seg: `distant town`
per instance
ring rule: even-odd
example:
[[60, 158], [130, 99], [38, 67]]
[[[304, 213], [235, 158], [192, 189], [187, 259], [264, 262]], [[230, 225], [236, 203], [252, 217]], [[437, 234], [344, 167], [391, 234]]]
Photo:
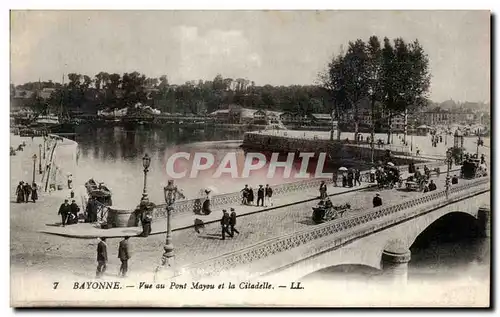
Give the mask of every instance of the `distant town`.
[[[242, 80], [222, 79], [222, 82], [231, 83], [223, 87], [224, 100], [218, 105], [212, 105], [213, 112], [207, 109], [207, 102], [196, 100], [194, 106], [171, 108], [172, 112], [158, 101], [158, 96], [163, 88], [157, 84], [146, 88], [144, 100], [128, 105], [116, 103], [112, 106], [99, 105], [92, 107], [65, 107], [74, 123], [94, 122], [145, 124], [194, 124], [198, 125], [211, 124], [248, 126], [252, 129], [256, 126], [282, 125], [290, 129], [306, 129], [327, 130], [331, 129], [332, 114], [326, 111], [327, 106], [305, 109], [300, 101], [295, 105], [274, 102], [270, 104], [256, 103], [247, 96], [256, 90], [273, 88], [277, 90], [294, 90], [310, 91], [305, 96], [311, 103], [326, 104], [328, 99], [323, 95], [313, 91], [319, 91], [319, 87], [312, 86], [304, 87], [275, 87], [267, 86], [261, 87], [249, 86], [247, 81]], [[450, 99], [441, 103], [430, 102], [428, 106], [413, 113], [394, 115], [390, 127], [392, 133], [404, 132], [406, 125], [409, 132], [420, 127], [460, 125], [464, 132], [488, 134], [491, 126], [490, 104], [483, 102], [461, 102]], [[58, 105], [62, 84], [47, 82], [36, 82], [11, 87], [11, 113], [12, 117], [30, 120], [43, 114], [58, 116]], [[372, 113], [368, 100], [362, 100], [358, 109], [359, 127], [360, 132], [370, 132], [372, 125]], [[376, 132], [386, 132], [390, 126], [385, 118], [383, 108], [373, 114]], [[353, 131], [352, 121], [355, 114], [351, 108], [340, 115], [339, 125], [343, 131]], [[106, 89], [89, 88], [85, 91], [86, 99], [99, 104], [99, 96], [106, 95]], [[193, 82], [181, 86], [169, 85], [167, 91], [185, 90], [186, 86], [197, 89]], [[124, 96], [124, 90], [117, 90], [116, 95]], [[182, 104], [179, 100], [174, 100], [177, 105]], [[272, 110], [280, 107], [285, 110]], [[205, 85], [213, 85], [212, 81]], [[230, 94], [234, 98], [226, 98]], [[316, 114], [313, 110], [319, 110]]]

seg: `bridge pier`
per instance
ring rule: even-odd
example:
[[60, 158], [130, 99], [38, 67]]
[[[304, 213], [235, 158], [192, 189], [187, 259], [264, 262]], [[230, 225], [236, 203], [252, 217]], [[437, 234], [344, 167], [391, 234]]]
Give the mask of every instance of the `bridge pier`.
[[483, 207], [479, 208], [478, 213], [479, 233], [480, 237], [487, 238], [485, 237], [490, 237], [491, 219], [491, 208], [488, 206]]
[[396, 241], [387, 246], [384, 250], [382, 254], [382, 263], [383, 275], [387, 277], [391, 281], [396, 284], [405, 285], [407, 281], [408, 277], [408, 264], [411, 258], [411, 251], [399, 241]]

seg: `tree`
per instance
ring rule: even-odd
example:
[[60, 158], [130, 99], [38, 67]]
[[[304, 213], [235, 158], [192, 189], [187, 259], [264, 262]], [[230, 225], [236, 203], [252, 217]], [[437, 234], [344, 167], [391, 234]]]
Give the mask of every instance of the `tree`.
[[389, 39], [385, 38], [383, 52], [383, 79], [384, 101], [384, 108], [388, 114], [388, 142], [389, 144], [392, 132], [392, 120], [395, 115], [403, 115], [407, 116], [408, 110], [413, 111], [419, 108], [426, 106], [428, 101], [427, 97], [430, 84], [430, 76], [428, 68], [428, 58], [417, 40], [409, 44], [405, 43], [401, 37], [394, 40], [394, 48], [391, 44]]
[[382, 75], [383, 77], [382, 68], [383, 58], [381, 44], [377, 36], [371, 36], [367, 44], [368, 65], [367, 69], [368, 73], [368, 92], [370, 97], [371, 119], [372, 126], [371, 127], [371, 161], [374, 161], [375, 129], [376, 120], [375, 109], [376, 103], [382, 101], [384, 95], [382, 83]]
[[349, 108], [352, 109], [353, 116], [355, 127], [354, 141], [358, 141], [359, 123], [359, 103], [368, 96], [368, 86], [369, 78], [368, 76], [369, 60], [366, 48], [366, 44], [361, 40], [359, 39], [354, 42], [349, 42], [348, 50], [344, 59], [344, 71], [343, 69], [346, 95], [346, 98], [349, 104]]

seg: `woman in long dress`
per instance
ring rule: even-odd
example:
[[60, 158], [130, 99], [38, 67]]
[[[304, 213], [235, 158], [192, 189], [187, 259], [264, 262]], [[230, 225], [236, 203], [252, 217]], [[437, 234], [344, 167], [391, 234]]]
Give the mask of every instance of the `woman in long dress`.
[[16, 190], [16, 202], [19, 203], [24, 202], [25, 197], [24, 192], [24, 188], [22, 180], [17, 187]]

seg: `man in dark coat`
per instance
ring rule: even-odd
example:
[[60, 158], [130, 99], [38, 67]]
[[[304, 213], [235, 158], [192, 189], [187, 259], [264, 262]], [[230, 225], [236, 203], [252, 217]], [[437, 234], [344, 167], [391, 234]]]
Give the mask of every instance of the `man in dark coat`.
[[352, 169], [349, 169], [348, 174], [347, 180], [348, 182], [348, 187], [353, 187], [354, 175], [354, 173]]
[[377, 193], [375, 197], [373, 199], [373, 206], [374, 208], [378, 207], [382, 205], [382, 200], [379, 193]]
[[120, 271], [120, 276], [125, 277], [127, 273], [128, 269], [128, 260], [131, 258], [129, 250], [129, 238], [127, 235], [119, 244], [118, 254], [118, 258], [119, 258], [121, 262]]
[[106, 265], [108, 260], [107, 253], [107, 249], [106, 238], [102, 237], [100, 242], [98, 243], [97, 250], [97, 259], [98, 265], [96, 271], [96, 278], [100, 278], [104, 273], [106, 270]]
[[264, 206], [264, 199], [265, 191], [263, 187], [263, 185], [259, 185], [259, 188], [257, 192], [257, 206], [259, 206], [259, 201], [261, 206]]
[[238, 230], [235, 228], [236, 222], [236, 220], [237, 216], [234, 208], [230, 208], [231, 213], [230, 215], [230, 219], [229, 223], [231, 231], [230, 229], [230, 231], [233, 236], [234, 236], [234, 233], [240, 234]]
[[29, 183], [25, 182], [23, 186], [24, 190], [25, 199], [24, 200], [25, 203], [29, 202], [29, 200], [31, 192], [31, 185], [30, 187]]
[[223, 210], [223, 215], [220, 222], [221, 223], [222, 235], [222, 240], [225, 240], [225, 236], [226, 232], [232, 239], [233, 235], [229, 232], [230, 218], [230, 217], [226, 210]]
[[254, 192], [252, 187], [249, 187], [248, 190], [248, 203], [249, 205], [253, 205], [254, 197]]
[[451, 180], [451, 184], [453, 185], [458, 184], [458, 177], [455, 175], [454, 175]]
[[77, 205], [75, 200], [72, 200], [72, 202], [70, 205], [70, 217], [71, 221], [68, 221], [68, 224], [74, 224], [78, 222], [78, 213], [80, 210], [79, 206]]
[[433, 180], [430, 180], [430, 182], [428, 186], [429, 190], [429, 191], [433, 191], [437, 189], [437, 187]]
[[359, 169], [355, 169], [355, 171], [354, 175], [355, 173], [354, 177], [355, 175], [354, 185], [359, 184], [357, 185], [361, 186], [361, 176], [360, 171]]
[[248, 204], [248, 200], [249, 192], [248, 185], [244, 185], [246, 186], [241, 190], [242, 194], [242, 203], [243, 205], [247, 205]]
[[64, 227], [68, 216], [71, 211], [71, 209], [67, 199], [66, 198], [63, 204], [61, 204], [61, 205], [58, 212], [58, 215], [61, 215], [62, 222], [62, 226]]

